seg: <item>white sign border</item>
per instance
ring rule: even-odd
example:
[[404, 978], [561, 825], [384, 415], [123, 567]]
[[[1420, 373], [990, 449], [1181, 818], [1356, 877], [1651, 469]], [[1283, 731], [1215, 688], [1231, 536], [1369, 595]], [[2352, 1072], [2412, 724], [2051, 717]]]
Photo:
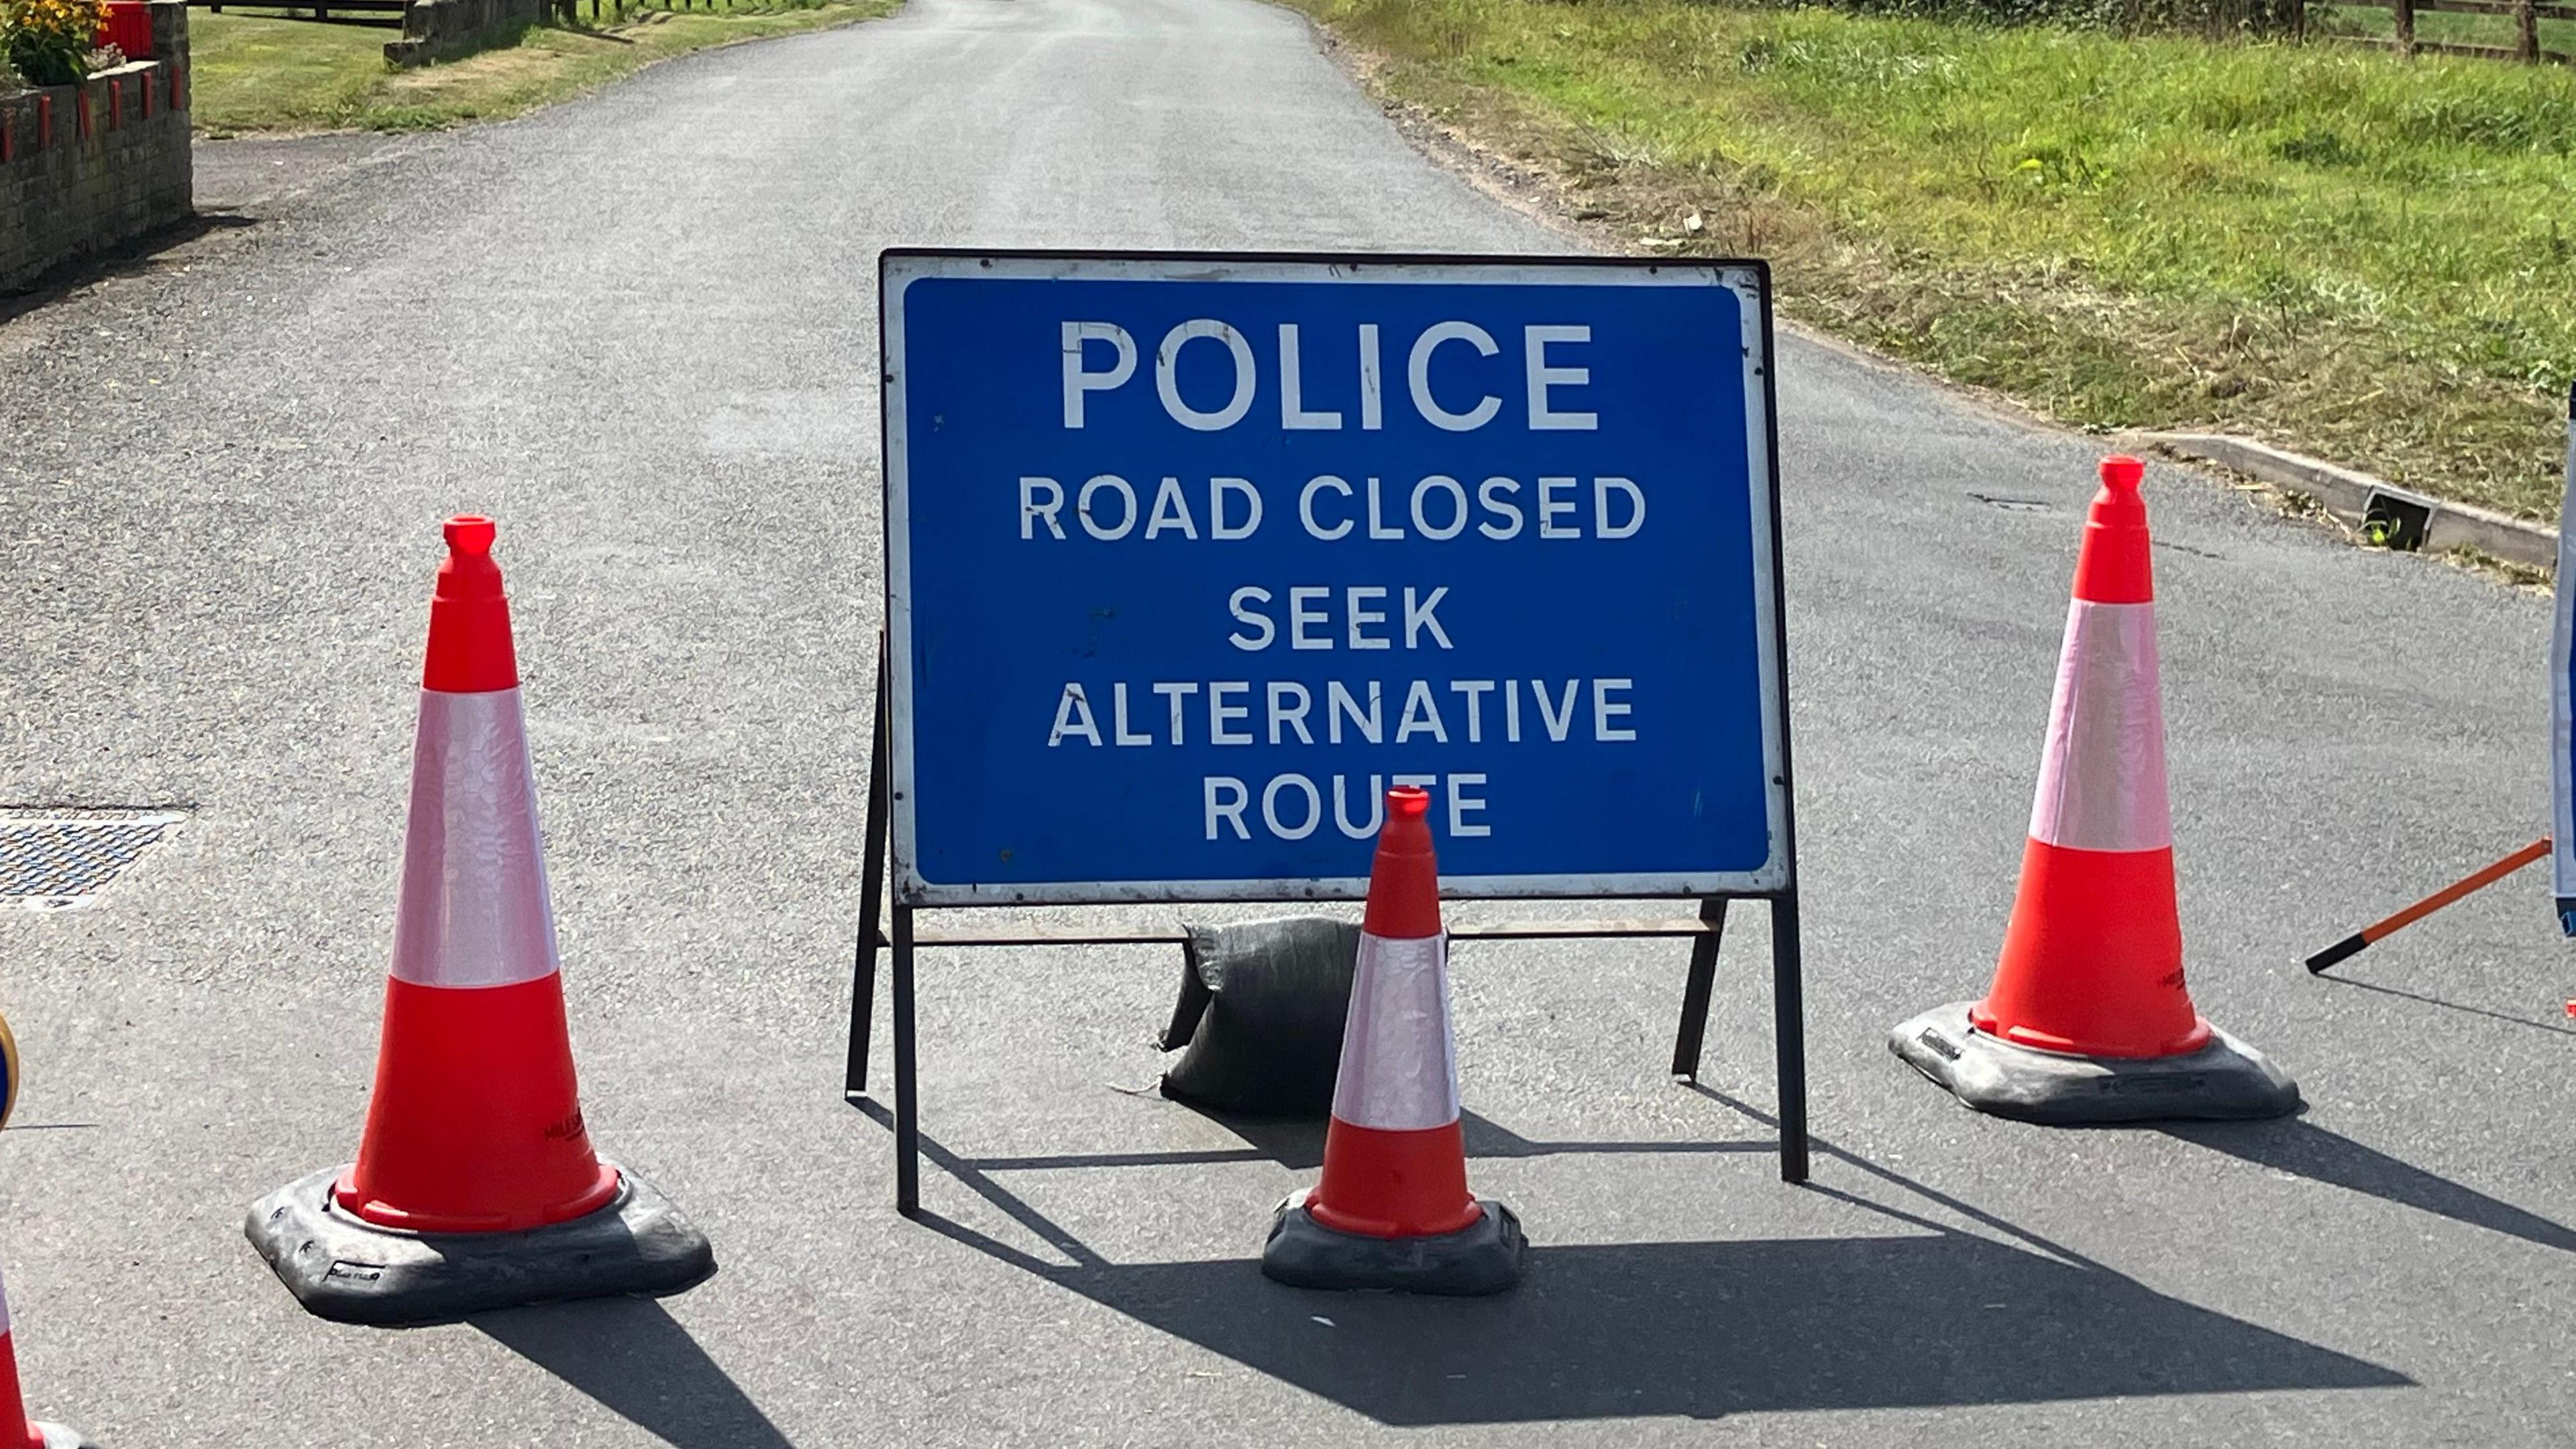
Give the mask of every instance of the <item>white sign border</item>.
[[880, 254], [881, 416], [889, 720], [892, 737], [890, 886], [898, 903], [914, 907], [1364, 900], [1367, 877], [957, 885], [929, 881], [917, 870], [913, 743], [904, 293], [916, 279], [965, 276], [993, 279], [1418, 284], [1429, 282], [1626, 286], [1721, 286], [1736, 293], [1742, 305], [1746, 437], [1769, 854], [1762, 866], [1743, 872], [1558, 875], [1441, 875], [1442, 895], [1450, 899], [1577, 899], [1643, 897], [1774, 897], [1792, 885], [1783, 626], [1779, 613], [1777, 494], [1767, 270], [1749, 262], [1611, 258], [1441, 258], [1327, 254], [1041, 253], [994, 250], [889, 249]]

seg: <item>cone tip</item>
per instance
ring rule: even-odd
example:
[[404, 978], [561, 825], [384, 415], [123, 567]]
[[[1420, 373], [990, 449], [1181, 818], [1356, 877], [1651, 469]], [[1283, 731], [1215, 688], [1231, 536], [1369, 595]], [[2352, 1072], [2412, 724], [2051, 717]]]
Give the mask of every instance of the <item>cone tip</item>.
[[2139, 458], [2123, 454], [2116, 454], [2104, 458], [2100, 465], [2100, 478], [2105, 487], [2121, 494], [2136, 492], [2142, 484], [2144, 465]]
[[444, 539], [453, 552], [479, 556], [487, 555], [497, 536], [497, 526], [490, 517], [469, 514], [450, 517], [443, 526]]
[[1362, 928], [1365, 933], [1384, 939], [1414, 939], [1438, 936], [1442, 930], [1434, 848], [1428, 818], [1429, 795], [1424, 789], [1400, 785], [1386, 792], [1386, 816], [1374, 851]]

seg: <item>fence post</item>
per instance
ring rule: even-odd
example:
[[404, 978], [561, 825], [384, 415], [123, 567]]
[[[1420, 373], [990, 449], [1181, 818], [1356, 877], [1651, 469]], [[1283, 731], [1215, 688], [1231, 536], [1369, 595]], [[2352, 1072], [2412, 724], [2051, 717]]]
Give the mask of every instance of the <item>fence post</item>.
[[2540, 58], [2537, 14], [2534, 0], [2515, 0], [2515, 17], [2518, 29], [2517, 58], [2525, 63], [2537, 63]]
[[2413, 59], [2417, 53], [2414, 7], [2413, 0], [2392, 0], [2394, 37], [2397, 50], [2402, 57]]

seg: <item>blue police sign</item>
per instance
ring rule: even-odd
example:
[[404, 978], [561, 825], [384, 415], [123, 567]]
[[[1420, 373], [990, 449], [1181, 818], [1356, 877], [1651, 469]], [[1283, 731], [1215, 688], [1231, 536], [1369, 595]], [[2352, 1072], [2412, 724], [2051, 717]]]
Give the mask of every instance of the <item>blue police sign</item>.
[[1445, 888], [1459, 896], [1772, 894], [1790, 884], [1766, 273], [1758, 264], [888, 252], [883, 265], [894, 880], [903, 903], [1357, 897], [1386, 787], [1429, 787]]

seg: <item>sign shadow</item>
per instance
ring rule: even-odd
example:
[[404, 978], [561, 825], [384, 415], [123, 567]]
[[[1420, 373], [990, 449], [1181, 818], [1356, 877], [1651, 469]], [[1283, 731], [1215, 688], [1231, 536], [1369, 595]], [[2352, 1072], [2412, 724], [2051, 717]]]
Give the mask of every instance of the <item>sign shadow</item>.
[[[916, 1219], [932, 1230], [1133, 1319], [1393, 1426], [1543, 1422], [1654, 1415], [1717, 1418], [1751, 1412], [2022, 1403], [2105, 1397], [2410, 1386], [2405, 1374], [2166, 1295], [1926, 1188], [1921, 1196], [2019, 1240], [2007, 1243], [1826, 1187], [1806, 1189], [1922, 1231], [1902, 1235], [1534, 1247], [1526, 1279], [1515, 1292], [1491, 1299], [1441, 1299], [1292, 1290], [1263, 1278], [1255, 1259], [1113, 1264], [989, 1174], [1010, 1168], [1140, 1166], [1175, 1154], [1102, 1155], [1083, 1159], [963, 1159], [924, 1136], [924, 1155], [1069, 1262], [1050, 1261], [931, 1211]], [[1586, 1143], [1528, 1143], [1487, 1122], [1489, 1156], [1584, 1151]], [[1764, 1143], [1595, 1144], [1616, 1151], [1731, 1151]], [[1910, 1187], [1900, 1175], [1863, 1163], [1872, 1177]]]
[[[1328, 1124], [1319, 1120], [1241, 1115], [1216, 1111], [1175, 1097], [1162, 1099], [1225, 1128], [1243, 1141], [1242, 1147], [960, 1158], [950, 1170], [969, 1169], [980, 1172], [1069, 1170], [1127, 1167], [1213, 1165], [1270, 1161], [1295, 1171], [1313, 1171], [1321, 1166]], [[1460, 1116], [1465, 1154], [1472, 1159], [1526, 1158], [1561, 1155], [1700, 1154], [1770, 1153], [1778, 1149], [1775, 1139], [1606, 1142], [1560, 1142], [1531, 1140], [1463, 1107]], [[870, 1101], [851, 1104], [884, 1126], [890, 1116]]]
[[1671, 1415], [1705, 1419], [1763, 1411], [1955, 1406], [2174, 1394], [2406, 1386], [2394, 1371], [2155, 1292], [2131, 1280], [1960, 1232], [1910, 1236], [1535, 1247], [1518, 1290], [1493, 1299], [1453, 1300], [1292, 1290], [1263, 1279], [1254, 1260], [1079, 1267], [1056, 1274], [1062, 1285], [1090, 1300], [1391, 1425], [1426, 1426]]

